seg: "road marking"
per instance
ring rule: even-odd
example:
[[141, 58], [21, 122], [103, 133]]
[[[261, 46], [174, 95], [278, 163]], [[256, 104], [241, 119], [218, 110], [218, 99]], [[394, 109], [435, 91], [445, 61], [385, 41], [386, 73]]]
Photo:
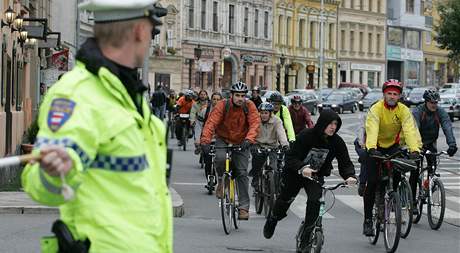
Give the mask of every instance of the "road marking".
[[454, 206], [456, 209], [460, 209], [460, 197], [456, 196], [447, 196], [446, 199], [451, 202], [455, 203]]
[[336, 199], [340, 200], [341, 202], [349, 207], [350, 207], [362, 215], [364, 214], [363, 198], [362, 200], [362, 198], [355, 195], [335, 195]]
[[456, 185], [458, 186], [445, 186], [445, 189], [452, 190], [459, 190], [460, 189], [460, 185]]
[[[306, 195], [302, 192], [303, 193], [299, 193], [293, 202], [290, 207], [290, 210], [298, 217], [302, 219], [306, 218], [305, 217], [306, 205], [307, 199]], [[323, 215], [323, 219], [334, 219], [336, 218], [332, 215], [328, 213], [326, 213]]]

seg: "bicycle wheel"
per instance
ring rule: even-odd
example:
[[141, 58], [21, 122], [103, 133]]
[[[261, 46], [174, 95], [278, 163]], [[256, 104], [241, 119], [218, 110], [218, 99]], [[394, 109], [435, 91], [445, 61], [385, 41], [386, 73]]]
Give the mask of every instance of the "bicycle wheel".
[[229, 175], [228, 174], [224, 174], [221, 180], [221, 184], [223, 185], [223, 192], [221, 200], [220, 198], [220, 203], [222, 222], [224, 231], [226, 234], [230, 234], [231, 225], [231, 221], [233, 209], [230, 199]]
[[307, 252], [308, 245], [310, 238], [310, 234], [307, 234], [307, 229], [304, 221], [302, 221], [301, 226], [300, 226], [296, 235], [296, 252], [298, 253], [302, 253]]
[[182, 130], [182, 137], [183, 151], [186, 151], [187, 141], [188, 137], [187, 128], [184, 124]]
[[423, 189], [422, 183], [423, 181], [423, 173], [419, 178], [417, 185], [416, 195], [417, 193], [416, 199], [416, 203], [414, 204], [415, 208], [418, 208], [418, 214], [414, 217], [413, 222], [415, 224], [417, 224], [420, 220], [422, 216], [424, 201], [425, 203], [425, 192]]
[[324, 241], [324, 235], [322, 230], [320, 228], [313, 233], [311, 242], [309, 246], [309, 248], [306, 252], [316, 253], [320, 253], [321, 252]]
[[170, 138], [173, 139], [175, 138], [175, 123], [176, 122], [172, 121], [170, 123]]
[[264, 180], [264, 214], [266, 218], [268, 218], [274, 205], [275, 201], [275, 184], [272, 171], [268, 171]]
[[384, 234], [384, 242], [386, 251], [391, 253], [395, 252], [398, 246], [401, 235], [401, 211], [400, 198], [398, 192], [391, 192], [388, 197], [388, 199], [385, 199], [385, 211]]
[[257, 181], [257, 187], [255, 190], [255, 206], [256, 212], [257, 214], [261, 214], [263, 210], [264, 204], [263, 206], [264, 200], [263, 190], [262, 183], [262, 177], [263, 177], [260, 172]]
[[232, 216], [233, 224], [235, 229], [238, 229], [239, 225], [239, 221], [238, 217], [239, 213], [238, 202], [237, 188], [236, 183], [234, 179], [233, 178], [230, 182], [231, 188], [230, 186], [231, 191], [230, 192], [231, 196], [233, 196], [233, 201], [231, 202], [232, 212]]
[[412, 192], [409, 184], [407, 180], [403, 177], [398, 187], [398, 192], [400, 197], [401, 211], [401, 237], [406, 239], [410, 232], [412, 224], [413, 218], [413, 212], [412, 206], [413, 208], [412, 197]]
[[445, 210], [445, 190], [442, 182], [438, 178], [434, 178], [432, 182], [431, 192], [431, 196], [427, 202], [427, 212], [428, 220], [430, 227], [434, 230], [438, 230], [441, 226], [443, 221]]

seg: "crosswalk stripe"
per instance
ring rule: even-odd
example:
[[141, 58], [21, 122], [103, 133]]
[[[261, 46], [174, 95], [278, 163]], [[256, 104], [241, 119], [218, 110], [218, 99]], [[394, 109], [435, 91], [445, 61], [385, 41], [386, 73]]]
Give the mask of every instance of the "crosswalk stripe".
[[[291, 205], [290, 210], [298, 217], [302, 219], [304, 219], [305, 215], [306, 205], [307, 198], [305, 194], [303, 193], [299, 193]], [[332, 215], [328, 213], [326, 213], [323, 215], [323, 219], [333, 219], [336, 218]]]
[[460, 190], [460, 185], [456, 185], [458, 186], [446, 186], [443, 188], [450, 190]]
[[364, 214], [364, 212], [363, 199], [360, 197], [355, 196], [357, 195], [335, 195], [336, 199], [341, 201], [344, 204], [350, 207], [362, 215]]
[[453, 206], [457, 209], [460, 209], [460, 197], [458, 196], [447, 196], [446, 199], [447, 200], [456, 204]]

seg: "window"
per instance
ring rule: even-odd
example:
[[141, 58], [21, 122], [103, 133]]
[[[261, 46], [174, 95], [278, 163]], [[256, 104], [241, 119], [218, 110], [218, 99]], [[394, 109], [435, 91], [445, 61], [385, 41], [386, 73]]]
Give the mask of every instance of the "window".
[[420, 31], [411, 30], [407, 30], [406, 35], [406, 44], [407, 48], [414, 49], [420, 49], [419, 32]]
[[403, 32], [400, 28], [390, 27], [388, 29], [388, 44], [396, 46], [402, 46]]
[[281, 44], [282, 44], [282, 32], [283, 16], [281, 15], [279, 16], [278, 25], [278, 43]]
[[194, 0], [190, 0], [189, 3], [189, 28], [193, 28], [194, 26]]
[[359, 35], [359, 50], [360, 52], [364, 52], [363, 47], [364, 41], [362, 40], [364, 40], [363, 36], [363, 32], [360, 32]]
[[355, 48], [354, 47], [355, 40], [354, 35], [354, 31], [350, 31], [350, 51], [353, 52]]
[[329, 24], [329, 34], [328, 39], [329, 37], [329, 44], [328, 42], [329, 47], [327, 47], [331, 50], [333, 50], [335, 38], [334, 37], [335, 32], [334, 29], [334, 24]]
[[290, 32], [291, 22], [291, 17], [289, 17], [287, 18], [286, 27], [286, 45], [289, 45]]
[[380, 13], [381, 11], [381, 0], [377, 0], [377, 12]]
[[354, 0], [350, 0], [350, 8], [353, 9], [354, 9]]
[[309, 46], [310, 48], [314, 48], [316, 47], [315, 42], [315, 22], [310, 22], [310, 37]]
[[248, 36], [248, 17], [249, 9], [246, 7], [244, 10], [244, 17], [243, 32], [244, 36]]
[[430, 45], [432, 41], [431, 31], [426, 31], [425, 34], [426, 41], [425, 41], [427, 45]]
[[359, 5], [360, 10], [364, 10], [364, 0], [360, 0], [360, 7]]
[[363, 71], [359, 71], [359, 83], [362, 84], [363, 82]]
[[304, 32], [305, 20], [303, 19], [301, 19], [299, 23], [299, 31], [298, 35], [299, 33], [298, 42], [298, 46], [302, 48], [303, 46], [304, 48]]
[[217, 32], [218, 30], [218, 18], [217, 14], [218, 10], [218, 2], [214, 1], [213, 4], [213, 31]]
[[206, 0], [202, 0], [201, 3], [201, 29], [204, 30], [206, 29]]
[[173, 42], [173, 31], [172, 29], [168, 29], [166, 34], [167, 40], [167, 46], [168, 48], [172, 48], [174, 47]]
[[235, 13], [234, 12], [235, 6], [231, 4], [229, 6], [229, 19], [228, 30], [230, 34], [234, 34], [235, 33], [234, 28], [234, 17]]
[[254, 37], [258, 37], [259, 20], [259, 10], [257, 9], [255, 10], [254, 25]]
[[268, 19], [269, 15], [268, 11], [265, 11], [264, 16], [264, 37], [267, 38], [268, 38]]
[[376, 43], [377, 41], [376, 52], [379, 54], [381, 54], [381, 35], [379, 34], [377, 34], [377, 36]]
[[370, 12], [374, 11], [373, 10], [373, 1], [375, 0], [369, 0], [369, 7], [368, 7]]
[[373, 52], [373, 42], [372, 33], [368, 33], [368, 52], [371, 53]]
[[406, 13], [412, 13], [413, 15], [414, 11], [414, 0], [406, 0]]
[[341, 30], [341, 50], [345, 50], [345, 30]]

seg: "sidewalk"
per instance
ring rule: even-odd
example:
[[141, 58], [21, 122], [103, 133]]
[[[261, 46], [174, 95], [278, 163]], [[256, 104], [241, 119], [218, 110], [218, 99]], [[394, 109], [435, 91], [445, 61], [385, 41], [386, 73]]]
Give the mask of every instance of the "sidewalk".
[[[44, 206], [30, 199], [28, 195], [24, 192], [0, 192], [0, 214], [6, 214], [4, 213], [13, 214], [59, 214], [58, 208], [54, 207]], [[172, 200], [174, 217], [182, 217], [184, 213], [184, 208], [183, 201], [179, 194], [172, 188], [170, 188], [171, 196]]]

